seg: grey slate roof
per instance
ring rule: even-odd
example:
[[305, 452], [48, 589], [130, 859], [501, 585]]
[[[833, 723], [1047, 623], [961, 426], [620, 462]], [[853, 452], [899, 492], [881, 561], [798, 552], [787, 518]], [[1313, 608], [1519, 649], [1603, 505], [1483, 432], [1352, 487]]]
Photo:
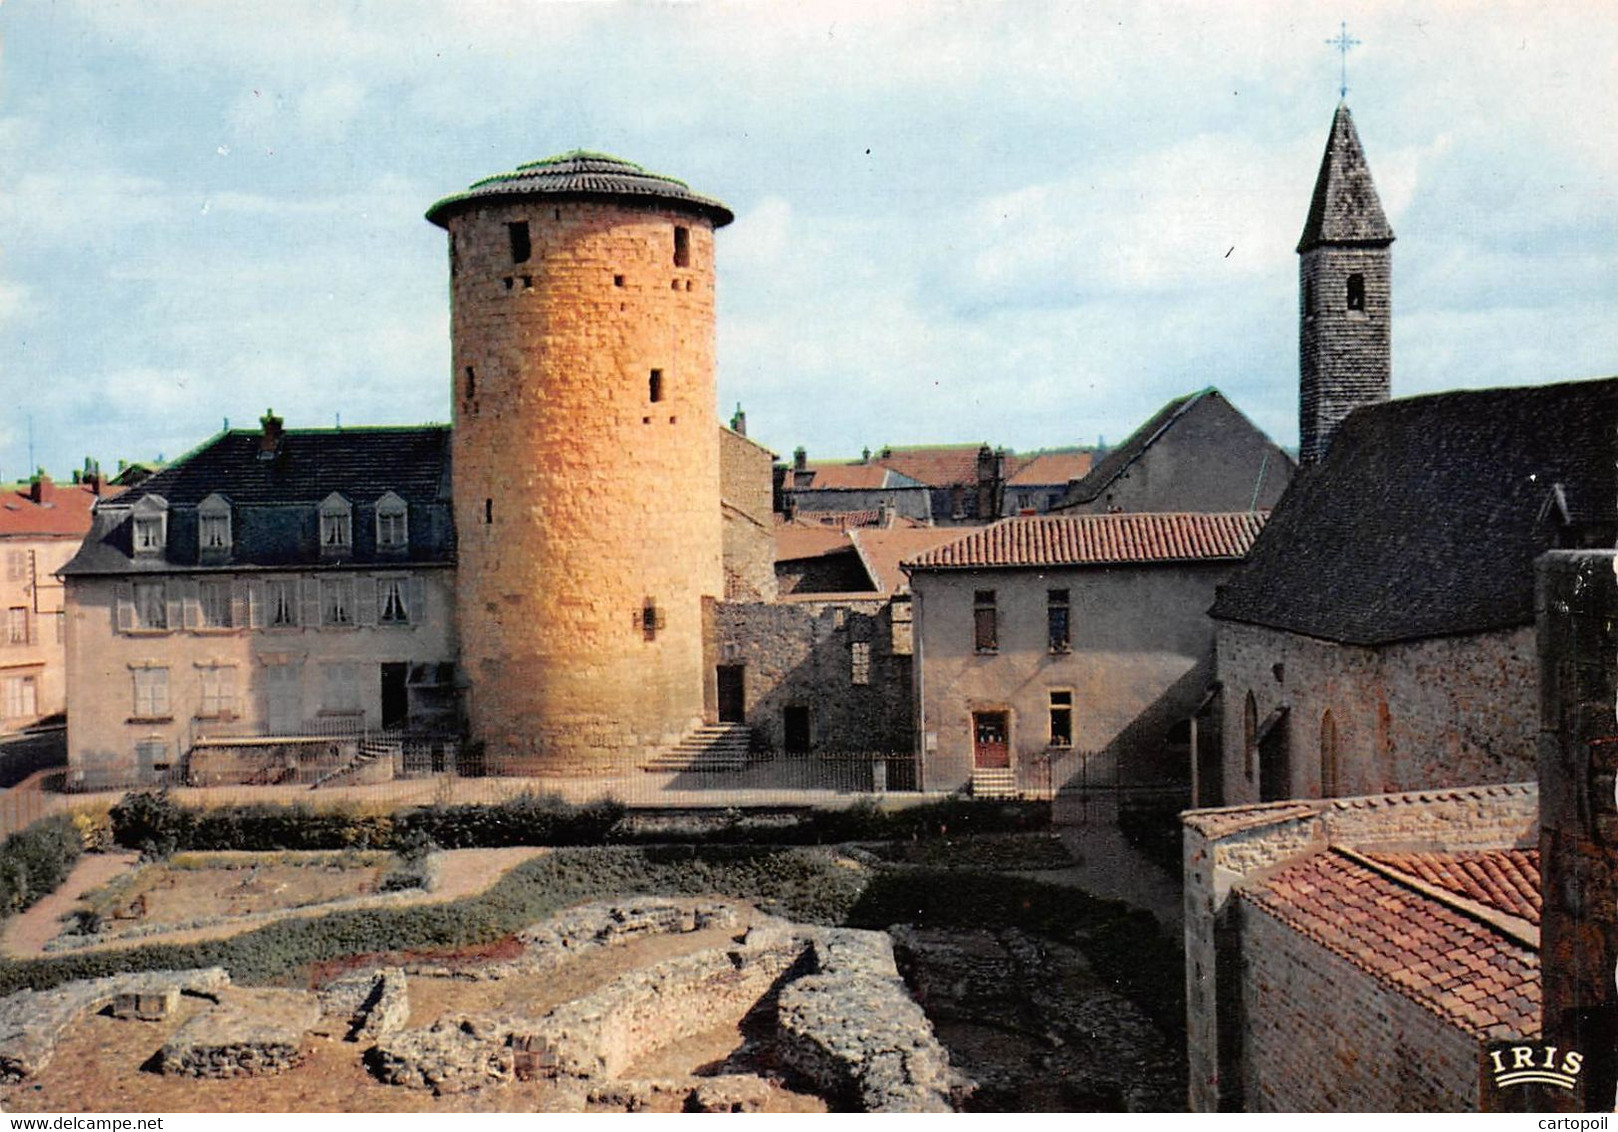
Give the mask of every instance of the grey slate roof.
[[493, 199], [536, 196], [638, 201], [682, 207], [710, 218], [715, 227], [725, 226], [735, 218], [729, 208], [717, 199], [692, 191], [684, 181], [647, 171], [640, 166], [610, 155], [577, 150], [521, 165], [514, 170], [481, 179], [464, 191], [441, 199], [430, 207], [425, 217], [434, 224], [447, 227], [447, 217], [472, 202], [486, 202]]
[[1381, 206], [1357, 132], [1346, 104], [1340, 103], [1335, 113], [1304, 228], [1297, 249], [1300, 253], [1322, 244], [1354, 244], [1387, 245], [1395, 238]]
[[[285, 430], [274, 459], [259, 459], [262, 432], [242, 429], [223, 432], [133, 488], [99, 505], [90, 531], [77, 554], [60, 571], [66, 576], [164, 572], [172, 570], [331, 565], [319, 548], [319, 504], [336, 491], [352, 504], [353, 553], [341, 557], [343, 565], [452, 564], [455, 550], [450, 488], [450, 430], [446, 425], [392, 428]], [[231, 503], [232, 548], [223, 560], [199, 553], [197, 505], [214, 493]], [[135, 556], [132, 552], [132, 507], [152, 495], [169, 505], [165, 554]], [[401, 552], [375, 546], [375, 505], [389, 491], [401, 498], [407, 506], [408, 547]]]
[[1090, 503], [1098, 497], [1174, 425], [1187, 412], [1206, 396], [1219, 396], [1217, 389], [1210, 387], [1179, 397], [1168, 402], [1118, 446], [1107, 451], [1092, 467], [1089, 473], [1072, 485], [1058, 507]]
[[1323, 462], [1299, 475], [1273, 513], [1244, 566], [1221, 588], [1211, 613], [1216, 618], [1271, 627], [1323, 639], [1365, 645], [1529, 626], [1534, 620], [1534, 559], [1553, 546], [1610, 546], [1618, 529], [1614, 459], [1618, 437], [1618, 378], [1543, 386], [1467, 391], [1391, 401], [1357, 410], [1346, 420]]

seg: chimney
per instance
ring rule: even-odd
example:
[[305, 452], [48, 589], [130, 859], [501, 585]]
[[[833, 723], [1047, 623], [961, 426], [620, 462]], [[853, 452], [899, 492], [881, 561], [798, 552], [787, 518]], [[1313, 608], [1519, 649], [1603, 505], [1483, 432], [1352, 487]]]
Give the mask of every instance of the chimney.
[[283, 419], [274, 415], [273, 409], [267, 409], [265, 415], [259, 420], [263, 429], [257, 459], [264, 460], [273, 459], [279, 454], [284, 436]]
[[794, 452], [794, 471], [804, 471], [807, 467], [807, 452], [805, 447], [799, 445]]
[[730, 428], [739, 435], [744, 437], [747, 435], [746, 424], [746, 416], [739, 401], [730, 422]]
[[49, 476], [40, 470], [31, 480], [30, 487], [30, 500], [36, 504], [43, 503], [52, 484]]
[[883, 503], [880, 508], [880, 518], [879, 525], [881, 529], [890, 529], [894, 526], [896, 519], [896, 509], [894, 505], [890, 503]]

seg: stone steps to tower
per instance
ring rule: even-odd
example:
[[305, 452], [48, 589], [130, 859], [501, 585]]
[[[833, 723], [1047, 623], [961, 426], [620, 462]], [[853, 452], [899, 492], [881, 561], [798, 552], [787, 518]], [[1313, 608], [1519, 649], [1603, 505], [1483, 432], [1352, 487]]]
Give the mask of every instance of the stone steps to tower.
[[701, 725], [683, 737], [680, 742], [659, 752], [641, 765], [646, 772], [737, 771], [747, 768], [751, 749], [751, 732], [745, 724]]

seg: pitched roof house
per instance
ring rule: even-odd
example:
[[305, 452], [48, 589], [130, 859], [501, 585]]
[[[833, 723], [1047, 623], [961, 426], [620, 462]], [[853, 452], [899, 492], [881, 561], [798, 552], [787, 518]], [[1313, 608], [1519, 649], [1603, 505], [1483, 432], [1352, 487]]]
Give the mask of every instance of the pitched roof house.
[[449, 429], [441, 427], [287, 431], [268, 413], [261, 431], [227, 431], [95, 510], [92, 527], [75, 556], [60, 569], [72, 615], [65, 629], [69, 684], [77, 690], [68, 732], [69, 764], [84, 785], [165, 781], [189, 751], [189, 781], [276, 781], [314, 772], [310, 759], [325, 758], [317, 773], [337, 773], [358, 754], [361, 735], [440, 731], [454, 723], [456, 646], [452, 614], [455, 543], [449, 492]]
[[1212, 660], [1212, 625], [1205, 614], [1216, 584], [1240, 563], [1265, 523], [1261, 512], [1228, 514], [1152, 513], [1008, 518], [916, 555], [904, 563], [913, 596], [917, 693], [924, 778], [928, 789], [954, 789], [968, 784], [983, 794], [1061, 791], [1061, 804], [1086, 807], [1098, 818], [1138, 800], [1181, 806], [1188, 800], [1195, 729], [1188, 725], [1206, 700]]
[[1209, 388], [1170, 400], [1118, 446], [1099, 456], [1086, 474], [1071, 485], [1053, 512], [1207, 511], [1211, 512], [1269, 509], [1285, 491], [1295, 468], [1292, 459], [1259, 430], [1216, 389]]

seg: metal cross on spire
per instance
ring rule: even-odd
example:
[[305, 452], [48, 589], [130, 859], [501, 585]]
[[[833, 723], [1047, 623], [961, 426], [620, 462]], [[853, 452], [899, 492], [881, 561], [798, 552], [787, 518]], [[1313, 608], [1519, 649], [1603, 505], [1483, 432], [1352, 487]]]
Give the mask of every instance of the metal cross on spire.
[[1361, 45], [1361, 41], [1355, 38], [1350, 37], [1346, 30], [1346, 21], [1341, 21], [1340, 26], [1340, 32], [1338, 36], [1324, 42], [1328, 45], [1336, 47], [1341, 54], [1340, 98], [1346, 98], [1347, 89], [1346, 78], [1346, 57], [1350, 48]]

